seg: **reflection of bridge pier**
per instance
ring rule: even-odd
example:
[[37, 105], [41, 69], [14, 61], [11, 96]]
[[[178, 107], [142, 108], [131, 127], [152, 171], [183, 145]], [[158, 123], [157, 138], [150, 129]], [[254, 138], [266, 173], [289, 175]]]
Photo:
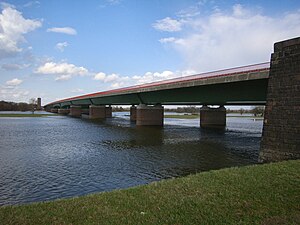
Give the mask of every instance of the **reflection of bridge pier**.
[[130, 121], [136, 121], [136, 126], [163, 125], [163, 105], [221, 105], [216, 109], [203, 106], [200, 111], [200, 123], [202, 128], [213, 127], [226, 127], [226, 110], [223, 106], [230, 105], [266, 105], [261, 152], [261, 160], [266, 161], [275, 161], [285, 159], [300, 158], [300, 123], [300, 96], [299, 85], [300, 77], [300, 37], [275, 44], [270, 67], [270, 63], [264, 63], [195, 75], [157, 82], [90, 94], [61, 100], [48, 104], [45, 108], [51, 108], [51, 112], [57, 112], [57, 108], [65, 107], [70, 108], [70, 115], [80, 117], [82, 113], [81, 107], [86, 109], [91, 105], [97, 105], [95, 111], [89, 112], [91, 118], [98, 117], [104, 118], [111, 117], [111, 108], [104, 105], [133, 105], [130, 110]]

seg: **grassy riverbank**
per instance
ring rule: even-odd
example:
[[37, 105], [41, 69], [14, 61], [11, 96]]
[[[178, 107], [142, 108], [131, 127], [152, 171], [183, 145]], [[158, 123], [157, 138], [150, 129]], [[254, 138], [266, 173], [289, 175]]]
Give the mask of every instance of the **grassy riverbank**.
[[56, 116], [59, 114], [15, 114], [12, 113], [8, 114], [0, 114], [0, 117], [43, 117], [52, 116]]
[[0, 207], [0, 224], [7, 224], [299, 224], [300, 220], [300, 160], [277, 163], [211, 171], [176, 179], [167, 180], [129, 189], [91, 195], [76, 198], [19, 206]]
[[[168, 114], [164, 115], [164, 118], [168, 118], [181, 119], [196, 119], [200, 117], [200, 115], [198, 114], [173, 114], [175, 115], [171, 114]], [[263, 120], [263, 117], [247, 116], [242, 116], [238, 114], [236, 115], [227, 115], [227, 118], [245, 118], [250, 119]]]

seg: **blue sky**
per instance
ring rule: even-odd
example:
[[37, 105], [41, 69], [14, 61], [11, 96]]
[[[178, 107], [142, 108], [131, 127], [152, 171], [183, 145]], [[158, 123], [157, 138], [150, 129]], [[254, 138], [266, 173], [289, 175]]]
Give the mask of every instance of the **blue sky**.
[[274, 42], [299, 36], [300, 32], [300, 4], [298, 0], [273, 1], [197, 0], [125, 0], [77, 1], [65, 0], [37, 1], [1, 1], [0, 29], [0, 100], [26, 102], [33, 97], [42, 97], [43, 104], [62, 98], [138, 84], [215, 70], [269, 61]]

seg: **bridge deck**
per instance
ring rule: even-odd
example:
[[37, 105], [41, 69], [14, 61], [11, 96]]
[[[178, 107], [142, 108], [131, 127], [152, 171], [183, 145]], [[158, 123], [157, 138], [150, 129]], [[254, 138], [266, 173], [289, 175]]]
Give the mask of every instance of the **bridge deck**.
[[[122, 88], [106, 91], [98, 92], [64, 99], [50, 103], [47, 105], [64, 104], [68, 105], [80, 100], [83, 103], [83, 100], [88, 100], [91, 102], [83, 104], [94, 104], [91, 99], [97, 99], [107, 97], [120, 96], [124, 95], [149, 93], [160, 92], [166, 90], [176, 89], [176, 90], [206, 85], [210, 85], [223, 84], [237, 82], [260, 80], [268, 78], [269, 74], [270, 63], [268, 61], [267, 63], [263, 63], [252, 65], [216, 71], [204, 73], [188, 76], [165, 80], [161, 81], [138, 85]], [[136, 104], [132, 101], [128, 102], [124, 102], [120, 101], [119, 104], [132, 104]], [[113, 101], [111, 103], [107, 102], [103, 104], [118, 104]], [[194, 99], [190, 102], [185, 103], [193, 103]], [[177, 104], [182, 104], [181, 100]], [[156, 100], [157, 103], [162, 101]], [[174, 105], [177, 101], [173, 101]], [[140, 102], [140, 95], [138, 99]], [[101, 101], [98, 103], [101, 104]]]

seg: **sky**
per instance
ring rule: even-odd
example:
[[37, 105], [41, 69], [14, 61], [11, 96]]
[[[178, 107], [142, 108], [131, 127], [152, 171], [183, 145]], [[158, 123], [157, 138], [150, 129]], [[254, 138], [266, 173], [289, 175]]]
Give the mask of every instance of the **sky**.
[[0, 100], [19, 102], [28, 102], [30, 98], [42, 97], [42, 104], [69, 97], [134, 85], [200, 73], [269, 61], [275, 42], [300, 36], [300, 0], [288, 0], [241, 1], [233, 0], [99, 0], [79, 1], [69, 0], [34, 0], [0, 1]]

